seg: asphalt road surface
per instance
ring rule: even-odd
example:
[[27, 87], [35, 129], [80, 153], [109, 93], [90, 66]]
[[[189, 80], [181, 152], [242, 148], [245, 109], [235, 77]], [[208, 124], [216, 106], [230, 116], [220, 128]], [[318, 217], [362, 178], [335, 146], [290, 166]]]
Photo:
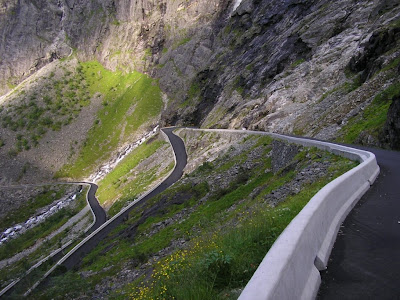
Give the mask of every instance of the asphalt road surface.
[[98, 187], [97, 185], [93, 183], [88, 183], [90, 184], [90, 188], [88, 192], [87, 198], [92, 211], [94, 213], [95, 217], [95, 222], [89, 230], [88, 233], [92, 232], [98, 228], [103, 224], [105, 223], [107, 219], [106, 214], [104, 210], [100, 205], [96, 197], [95, 196], [96, 191], [97, 191]]
[[[187, 163], [187, 156], [184, 144], [182, 140], [172, 132], [175, 128], [164, 128], [163, 131], [169, 138], [176, 157], [176, 165], [173, 171], [167, 179], [163, 181], [160, 185], [143, 198], [140, 202], [140, 204], [155, 196], [163, 191], [181, 178], [184, 169]], [[91, 238], [66, 259], [62, 265], [70, 269], [73, 267], [88, 253], [111, 231], [128, 218], [129, 213], [138, 203], [133, 206], [111, 222]], [[90, 188], [87, 195], [88, 202], [96, 218], [94, 223], [88, 232], [91, 233], [97, 229], [106, 222], [107, 218], [104, 210], [100, 205], [95, 195], [98, 188], [96, 184], [88, 182], [73, 182], [76, 184], [90, 184]], [[59, 261], [64, 255], [62, 250], [52, 258]], [[13, 285], [3, 296], [9, 296], [14, 289]]]
[[362, 148], [375, 154], [381, 170], [380, 174], [375, 182], [350, 213], [343, 224], [336, 241], [329, 260], [327, 270], [322, 272], [322, 282], [317, 299], [324, 300], [368, 299], [391, 300], [400, 299], [400, 152], [388, 151], [378, 149]]
[[128, 218], [130, 212], [135, 206], [140, 204], [157, 195], [162, 192], [167, 188], [180, 179], [183, 173], [183, 170], [187, 163], [187, 156], [184, 144], [182, 140], [172, 132], [175, 128], [163, 128], [163, 132], [167, 135], [171, 142], [177, 160], [175, 168], [168, 178], [163, 181], [159, 186], [143, 198], [140, 202], [135, 204], [128, 210], [112, 221], [85, 243], [70, 256], [66, 259], [62, 265], [70, 269], [73, 267], [88, 253], [115, 228]]

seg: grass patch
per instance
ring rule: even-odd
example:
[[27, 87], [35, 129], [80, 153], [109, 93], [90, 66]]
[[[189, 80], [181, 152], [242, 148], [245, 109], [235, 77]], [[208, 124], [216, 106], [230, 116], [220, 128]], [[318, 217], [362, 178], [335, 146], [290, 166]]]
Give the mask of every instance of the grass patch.
[[180, 107], [184, 108], [189, 106], [193, 104], [193, 100], [200, 95], [200, 85], [196, 82], [192, 82], [192, 83], [189, 89], [186, 100], [180, 104]]
[[99, 188], [97, 192], [97, 196], [101, 205], [107, 201], [114, 201], [119, 195], [128, 196], [133, 194], [137, 195], [139, 191], [132, 191], [138, 183], [128, 180], [131, 170], [135, 168], [143, 160], [148, 158], [156, 152], [161, 147], [167, 143], [163, 141], [156, 141], [150, 144], [144, 143], [138, 147], [128, 155], [102, 180], [99, 183]]
[[387, 118], [387, 113], [393, 98], [400, 95], [400, 83], [394, 83], [385, 90], [377, 95], [373, 100], [369, 106], [368, 105], [361, 114], [350, 119], [348, 123], [339, 132], [340, 136], [337, 140], [338, 142], [349, 143], [355, 143], [362, 132], [366, 132], [372, 136], [377, 137], [383, 128]]
[[172, 49], [175, 49], [186, 44], [191, 41], [192, 38], [190, 37], [183, 37], [183, 38], [175, 42], [174, 43]]
[[157, 140], [151, 143], [145, 143], [141, 145], [126, 157], [99, 183], [98, 196], [100, 203], [108, 205], [112, 204], [108, 212], [109, 215], [112, 216], [119, 212], [128, 202], [132, 201], [148, 189], [151, 184], [156, 180], [165, 176], [175, 167], [173, 162], [161, 170], [161, 163], [146, 170], [135, 171], [135, 168], [143, 161], [150, 162], [152, 156], [161, 148], [167, 144], [165, 141]]
[[99, 63], [95, 61], [87, 62], [81, 64], [84, 76], [86, 80], [91, 95], [99, 92], [103, 97], [103, 103], [107, 104], [98, 113], [97, 123], [92, 127], [76, 161], [72, 164], [64, 166], [55, 176], [60, 177], [81, 178], [90, 175], [99, 163], [109, 159], [112, 151], [129, 138], [139, 127], [159, 114], [163, 105], [160, 90], [156, 81], [141, 73], [137, 72], [126, 74], [119, 72], [112, 72], [106, 69]]
[[298, 195], [288, 197], [285, 201], [276, 207], [262, 210], [249, 211], [241, 207], [235, 212], [239, 217], [239, 223], [234, 227], [228, 229], [209, 231], [200, 237], [193, 240], [187, 249], [179, 250], [160, 261], [155, 265], [150, 284], [136, 282], [136, 286], [132, 288], [131, 296], [136, 299], [154, 299], [158, 297], [182, 299], [228, 299], [232, 298], [236, 299], [238, 295], [234, 293], [235, 289], [243, 287], [249, 280], [271, 246], [279, 235], [318, 190], [332, 179], [324, 178], [304, 188]]
[[125, 206], [127, 202], [134, 200], [137, 196], [144, 192], [150, 185], [152, 183], [157, 179], [157, 177], [162, 177], [168, 173], [172, 169], [172, 165], [171, 165], [166, 169], [158, 176], [157, 175], [157, 167], [150, 170], [146, 172], [140, 174], [133, 180], [128, 183], [124, 188], [122, 194], [123, 196], [116, 201], [111, 207], [108, 213], [110, 216], [114, 216], [116, 214]]
[[400, 58], [397, 58], [395, 59], [386, 66], [379, 71], [379, 73], [381, 72], [385, 72], [393, 69], [399, 66], [400, 62]]
[[356, 76], [349, 82], [345, 82], [343, 86], [343, 89], [345, 93], [349, 93], [355, 90], [362, 85], [362, 82], [360, 76]]
[[191, 37], [186, 37], [182, 39], [178, 42], [177, 46], [179, 46], [177, 47], [187, 44], [191, 39]]
[[301, 58], [297, 60], [291, 64], [291, 68], [294, 68], [301, 64], [305, 62], [305, 59], [303, 58]]
[[317, 102], [318, 103], [322, 102], [324, 100], [329, 96], [334, 93], [340, 90], [341, 88], [342, 87], [338, 87], [336, 88], [335, 88], [324, 93], [321, 97]]

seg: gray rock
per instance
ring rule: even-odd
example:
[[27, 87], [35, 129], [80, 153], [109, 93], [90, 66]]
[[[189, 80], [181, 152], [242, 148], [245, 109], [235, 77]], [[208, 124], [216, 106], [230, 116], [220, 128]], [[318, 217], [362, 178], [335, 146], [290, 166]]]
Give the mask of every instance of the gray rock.
[[293, 144], [289, 144], [281, 141], [275, 140], [272, 143], [272, 169], [274, 173], [276, 173], [291, 164], [293, 159], [299, 152], [299, 146]]
[[400, 150], [400, 95], [397, 95], [392, 101], [387, 114], [387, 120], [384, 127], [383, 132], [381, 136], [381, 142], [384, 146], [388, 146], [393, 149]]

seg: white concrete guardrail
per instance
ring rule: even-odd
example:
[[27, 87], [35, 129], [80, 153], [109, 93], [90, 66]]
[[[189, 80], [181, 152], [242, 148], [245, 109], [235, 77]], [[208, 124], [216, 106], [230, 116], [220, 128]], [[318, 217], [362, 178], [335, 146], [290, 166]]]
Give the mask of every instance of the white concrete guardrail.
[[225, 132], [269, 135], [274, 138], [309, 147], [316, 147], [350, 159], [360, 161], [359, 165], [326, 185], [318, 192], [292, 221], [277, 239], [240, 295], [239, 300], [279, 300], [312, 299], [316, 297], [321, 280], [319, 270], [325, 269], [340, 226], [350, 211], [374, 181], [379, 173], [379, 167], [373, 153], [331, 143], [262, 132], [252, 131], [224, 130], [204, 130], [212, 132]]
[[[319, 271], [326, 268], [328, 259], [341, 223], [360, 198], [369, 188], [379, 174], [379, 168], [376, 161], [375, 155], [369, 152], [326, 142], [293, 137], [258, 131], [222, 130], [218, 129], [203, 129], [181, 128], [187, 130], [264, 135], [309, 147], [315, 147], [361, 162], [358, 166], [332, 181], [320, 190], [291, 222], [272, 246], [240, 296], [239, 300], [270, 300], [315, 299], [321, 281]], [[96, 230], [59, 261], [52, 269], [25, 294], [26, 296], [59, 265], [78, 248], [104, 227], [157, 187], [156, 186], [123, 210]], [[162, 134], [169, 140], [165, 133], [161, 130]], [[176, 159], [174, 152], [175, 164]]]

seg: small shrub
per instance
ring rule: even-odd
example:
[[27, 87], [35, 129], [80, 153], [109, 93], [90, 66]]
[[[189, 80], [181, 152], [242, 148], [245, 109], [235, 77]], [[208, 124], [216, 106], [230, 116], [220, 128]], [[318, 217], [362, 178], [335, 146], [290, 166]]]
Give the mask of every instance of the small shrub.
[[22, 172], [23, 174], [27, 174], [26, 173], [29, 168], [29, 163], [25, 163], [23, 167]]
[[39, 143], [38, 141], [40, 137], [36, 135], [34, 135], [31, 137], [31, 141], [34, 147], [37, 147]]
[[52, 101], [51, 100], [50, 96], [47, 95], [43, 97], [44, 102], [49, 105], [49, 103], [50, 105]]
[[49, 126], [53, 124], [53, 120], [49, 117], [46, 117], [42, 119], [40, 123], [45, 126]]
[[16, 149], [11, 149], [8, 153], [9, 156], [12, 157], [16, 157], [18, 154], [18, 150]]
[[291, 67], [295, 68], [296, 67], [306, 61], [305, 60], [304, 58], [303, 58], [301, 58], [292, 63]]
[[216, 288], [225, 286], [229, 283], [231, 271], [232, 263], [233, 259], [230, 255], [226, 254], [222, 251], [214, 250], [207, 254], [204, 259], [199, 263], [205, 268], [206, 276], [211, 276], [214, 280], [214, 286]]
[[198, 171], [201, 172], [206, 172], [212, 170], [214, 168], [212, 164], [212, 163], [205, 161], [207, 162], [205, 162], [200, 166], [198, 167]]

